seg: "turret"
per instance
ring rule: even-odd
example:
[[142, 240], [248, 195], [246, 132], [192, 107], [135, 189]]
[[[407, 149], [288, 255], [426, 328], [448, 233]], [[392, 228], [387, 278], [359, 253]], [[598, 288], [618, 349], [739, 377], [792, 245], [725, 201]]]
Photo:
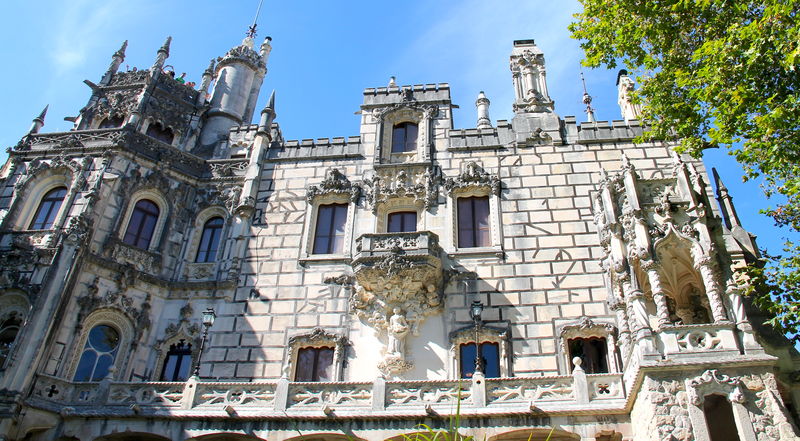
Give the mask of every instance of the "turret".
[[205, 71], [203, 72], [199, 89], [199, 93], [197, 99], [197, 105], [201, 105], [205, 103], [210, 85], [214, 77], [215, 65], [215, 60], [211, 58], [209, 65]]
[[207, 114], [208, 118], [202, 132], [200, 142], [201, 146], [209, 146], [226, 137], [229, 130], [232, 126], [250, 122], [255, 107], [262, 81], [266, 72], [266, 60], [271, 49], [269, 36], [262, 46], [260, 52], [255, 52], [253, 38], [249, 36], [243, 40], [242, 44], [229, 50], [216, 66], [216, 81], [211, 100], [211, 107]]
[[128, 44], [128, 40], [125, 40], [119, 50], [115, 52], [112, 56], [112, 60], [110, 65], [107, 71], [104, 75], [100, 82], [100, 85], [105, 86], [109, 84], [111, 80], [113, 75], [117, 72], [121, 64], [125, 58], [125, 52]]
[[489, 117], [489, 111], [490, 101], [485, 95], [483, 91], [480, 91], [476, 101], [477, 115], [478, 113], [477, 128], [480, 129], [488, 129], [492, 127], [490, 118]]
[[31, 128], [30, 128], [28, 133], [29, 135], [38, 133], [44, 125], [45, 119], [49, 106], [50, 105], [46, 105], [42, 111], [37, 117], [33, 119]]
[[268, 103], [264, 109], [262, 109], [257, 134], [270, 136], [271, 130], [271, 126], [273, 121], [276, 116], [275, 107], [275, 91], [273, 90], [269, 98]]
[[623, 69], [619, 71], [617, 79], [618, 95], [618, 102], [623, 119], [627, 121], [640, 119], [641, 114], [641, 105], [633, 102], [634, 82], [628, 75], [627, 71]]

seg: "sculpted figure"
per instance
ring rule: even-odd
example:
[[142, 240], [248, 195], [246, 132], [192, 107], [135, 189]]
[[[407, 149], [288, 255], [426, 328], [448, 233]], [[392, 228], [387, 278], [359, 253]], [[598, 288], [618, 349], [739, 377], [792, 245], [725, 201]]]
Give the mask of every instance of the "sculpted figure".
[[402, 358], [404, 354], [404, 340], [409, 331], [409, 327], [405, 317], [400, 308], [393, 308], [393, 315], [391, 316], [388, 328], [388, 333], [389, 337], [388, 342], [387, 355], [396, 356]]

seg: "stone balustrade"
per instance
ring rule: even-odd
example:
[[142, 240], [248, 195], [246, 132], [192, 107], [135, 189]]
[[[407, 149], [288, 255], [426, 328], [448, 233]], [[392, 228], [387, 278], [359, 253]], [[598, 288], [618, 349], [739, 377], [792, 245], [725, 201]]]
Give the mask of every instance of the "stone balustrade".
[[72, 382], [40, 374], [28, 401], [33, 406], [78, 415], [130, 415], [189, 416], [194, 415], [223, 416], [279, 417], [283, 416], [354, 417], [377, 414], [414, 416], [463, 414], [470, 415], [527, 412], [579, 412], [597, 409], [623, 409], [626, 397], [621, 374], [605, 374], [587, 375], [581, 370], [567, 376], [500, 378], [461, 380], [412, 380], [388, 381], [380, 378], [373, 382], [293, 382], [283, 379], [273, 382], [205, 382], [192, 378], [184, 382], [117, 382], [106, 380], [98, 383]]
[[428, 257], [440, 259], [441, 248], [439, 247], [437, 234], [427, 231], [420, 231], [416, 232], [363, 234], [356, 241], [356, 251], [355, 260], [378, 259], [393, 253], [400, 253], [406, 256], [423, 257]]
[[657, 332], [659, 349], [661, 353], [668, 357], [680, 357], [684, 355], [715, 357], [729, 353], [740, 354], [735, 333], [735, 327], [731, 322], [711, 324], [677, 325], [665, 325]]

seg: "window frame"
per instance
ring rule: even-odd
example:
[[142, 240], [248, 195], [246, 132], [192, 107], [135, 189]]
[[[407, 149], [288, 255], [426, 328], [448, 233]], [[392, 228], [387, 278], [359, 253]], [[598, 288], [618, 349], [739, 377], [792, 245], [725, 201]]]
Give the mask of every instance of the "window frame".
[[[499, 342], [491, 341], [480, 341], [478, 347], [480, 348], [481, 358], [484, 362], [482, 367], [485, 378], [500, 378], [501, 367], [500, 357], [501, 349], [501, 345]], [[474, 346], [475, 344], [474, 340], [471, 342], [466, 342], [459, 344], [458, 348], [459, 366], [458, 374], [460, 379], [465, 380], [470, 380], [474, 377], [475, 367], [473, 365], [472, 374], [465, 376], [464, 373], [465, 364], [464, 355], [464, 351], [465, 347]], [[488, 345], [495, 346], [497, 347], [497, 375], [488, 375], [487, 370], [488, 363], [486, 361], [485, 352], [483, 348]], [[470, 363], [474, 364], [474, 357]]]
[[[204, 222], [200, 232], [199, 242], [197, 248], [196, 246], [194, 263], [203, 263], [207, 264], [211, 263], [215, 263], [220, 260], [220, 251], [224, 251], [224, 245], [222, 241], [223, 237], [223, 232], [225, 228], [225, 219], [221, 216], [212, 216]], [[215, 220], [219, 220], [219, 225], [210, 229], [216, 230], [216, 243], [213, 257], [209, 259], [208, 255], [211, 251], [208, 249], [203, 250], [203, 242], [206, 236], [206, 231], [210, 228], [208, 224]], [[205, 258], [201, 261], [199, 260], [201, 253], [205, 253]], [[209, 241], [207, 248], [211, 248], [210, 247], [213, 236]]]
[[[122, 242], [127, 245], [146, 250], [150, 249], [154, 238], [156, 229], [161, 212], [158, 204], [151, 200], [143, 197], [135, 202], [129, 220], [122, 238]], [[138, 217], [138, 223], [135, 227], [136, 231], [132, 233], [134, 226], [133, 222]], [[132, 239], [129, 241], [129, 234]], [[148, 226], [152, 221], [152, 226]], [[142, 244], [143, 240], [147, 242]]]
[[[301, 263], [317, 261], [346, 261], [351, 255], [353, 236], [353, 221], [355, 209], [355, 203], [351, 202], [351, 197], [350, 193], [328, 191], [317, 195], [306, 205], [306, 220], [304, 228], [299, 259]], [[333, 204], [347, 204], [347, 208], [345, 224], [344, 240], [342, 252], [330, 254], [314, 254], [313, 249], [314, 241], [316, 236], [317, 220], [320, 206]]]
[[282, 371], [282, 377], [294, 381], [296, 373], [297, 359], [301, 349], [310, 348], [334, 347], [332, 377], [329, 381], [342, 381], [346, 347], [349, 343], [346, 336], [317, 327], [312, 330], [297, 334], [289, 338], [286, 347], [287, 354], [284, 358], [285, 362]]
[[[176, 382], [182, 382], [188, 380], [192, 375], [192, 370], [194, 366], [196, 350], [192, 342], [187, 338], [181, 338], [170, 344], [166, 345], [167, 350], [166, 351], [162, 358], [163, 359], [160, 365], [159, 381]], [[176, 379], [172, 377], [168, 379], [164, 377], [169, 363], [169, 358], [173, 355], [180, 355], [179, 361], [174, 369], [173, 374], [179, 371], [182, 366], [183, 366], [182, 361], [188, 355], [188, 369], [186, 378], [182, 379]], [[175, 346], [179, 344], [185, 348], [181, 350], [175, 348]]]
[[616, 341], [617, 329], [613, 324], [602, 320], [595, 320], [586, 316], [583, 316], [576, 320], [574, 319], [565, 321], [560, 324], [557, 324], [558, 346], [561, 355], [558, 359], [561, 373], [567, 375], [572, 374], [572, 357], [569, 344], [570, 340], [581, 339], [589, 339], [596, 338], [605, 339], [606, 343], [606, 364], [609, 374], [618, 373], [622, 372], [620, 358], [616, 346]]
[[[162, 143], [170, 145], [175, 145], [176, 141], [179, 137], [179, 133], [170, 126], [166, 125], [159, 121], [148, 118], [146, 123], [142, 128], [141, 133], [150, 138]], [[172, 135], [172, 139], [168, 142], [161, 138], [149, 134], [152, 127], [155, 130], [159, 130], [163, 133], [168, 131]]]
[[[501, 224], [500, 199], [499, 195], [493, 194], [488, 186], [476, 186], [472, 187], [455, 189], [450, 193], [448, 208], [448, 212], [449, 222], [451, 226], [449, 238], [453, 255], [486, 255], [493, 254], [498, 257], [502, 257], [503, 250], [502, 243]], [[488, 197], [489, 201], [489, 225], [490, 243], [488, 246], [473, 247], [460, 247], [458, 243], [458, 233], [459, 227], [458, 220], [458, 199], [472, 197]]]
[[[488, 325], [483, 325], [478, 330], [478, 340], [480, 344], [489, 343], [498, 344], [498, 352], [499, 378], [506, 378], [512, 376], [511, 365], [511, 354], [509, 338], [509, 330], [504, 328]], [[474, 344], [476, 340], [475, 325], [469, 325], [458, 329], [450, 333], [450, 378], [455, 379], [461, 379], [462, 366], [461, 365], [461, 346], [465, 344]]]
[[[487, 196], [460, 196], [455, 199], [456, 207], [454, 207], [456, 211], [456, 245], [458, 249], [477, 248], [485, 248], [491, 246], [491, 225], [490, 198]], [[476, 201], [485, 201], [486, 206], [485, 221], [487, 226], [486, 231], [487, 234], [484, 243], [479, 243], [483, 237], [481, 233], [483, 230], [480, 226], [479, 220], [476, 214], [477, 212]], [[464, 219], [466, 213], [462, 213], [462, 203], [469, 201], [469, 219]], [[463, 237], [461, 233], [468, 230], [471, 237]], [[471, 228], [462, 227], [468, 220]], [[471, 242], [472, 245], [461, 244], [463, 242]]]
[[[418, 144], [420, 140], [419, 123], [412, 121], [401, 121], [403, 122], [398, 122], [392, 125], [392, 133], [390, 151], [391, 155], [395, 155], [417, 153], [418, 149]], [[402, 149], [398, 150], [396, 148], [396, 134], [400, 130], [402, 130]], [[413, 142], [409, 141], [409, 127], [414, 127], [415, 136], [413, 138]]]
[[[136, 192], [129, 200], [121, 226], [118, 231], [117, 236], [120, 244], [124, 246], [130, 247], [151, 252], [156, 252], [160, 247], [167, 219], [170, 213], [168, 209], [169, 206], [163, 196], [158, 191], [151, 189]], [[141, 248], [124, 242], [124, 238], [133, 215], [134, 210], [137, 202], [144, 199], [147, 199], [154, 203], [159, 209], [159, 213], [148, 248]]]
[[[344, 249], [344, 242], [346, 237], [348, 204], [342, 203], [333, 203], [317, 205], [317, 215], [315, 221], [314, 232], [311, 244], [311, 253], [314, 255], [339, 255], [343, 253]], [[320, 225], [323, 219], [323, 213], [331, 210], [329, 222], [324, 225]], [[338, 221], [341, 221], [341, 234], [337, 234], [339, 225]], [[324, 251], [318, 251], [318, 245], [324, 246]], [[341, 241], [339, 249], [337, 249], [337, 239]], [[323, 237], [326, 243], [322, 243]], [[321, 234], [323, 229], [325, 234]]]
[[[55, 186], [47, 191], [39, 200], [39, 203], [34, 211], [30, 222], [28, 226], [28, 230], [52, 230], [57, 221], [69, 193], [69, 188], [65, 186]], [[43, 225], [50, 225], [42, 228], [34, 228], [36, 222], [45, 202], [55, 202], [57, 199], [47, 199], [49, 195], [58, 190], [63, 190], [64, 194], [60, 199], [58, 203], [57, 208], [53, 211], [53, 204], [51, 204], [48, 213], [48, 218], [50, 220]]]
[[[298, 382], [327, 382], [334, 381], [336, 368], [334, 361], [336, 350], [335, 346], [305, 346], [297, 348], [297, 356], [296, 354], [293, 376], [293, 381]], [[314, 357], [311, 372], [311, 379], [299, 379], [300, 359], [302, 354], [307, 351], [313, 351]], [[318, 377], [319, 370], [320, 356], [323, 350], [330, 351], [330, 363], [329, 367], [330, 373], [330, 378], [323, 380]]]
[[67, 366], [64, 376], [71, 379], [75, 377], [79, 362], [84, 350], [90, 331], [95, 327], [99, 325], [105, 325], [113, 327], [119, 332], [120, 338], [120, 342], [117, 349], [117, 355], [110, 368], [113, 372], [112, 376], [115, 378], [125, 378], [126, 360], [134, 357], [120, 356], [118, 354], [129, 354], [129, 349], [134, 333], [134, 329], [131, 320], [118, 311], [108, 308], [102, 308], [95, 311], [88, 315], [81, 325], [81, 333], [73, 342], [71, 359]]
[[[419, 212], [416, 210], [393, 210], [386, 213], [386, 218], [385, 227], [386, 233], [411, 233], [420, 231], [419, 226]], [[413, 213], [414, 217], [414, 229], [410, 230], [402, 230], [402, 227], [401, 227], [401, 231], [390, 231], [392, 217], [398, 215], [408, 215]], [[405, 222], [404, 218], [401, 218], [401, 226], [404, 226], [405, 226]]]

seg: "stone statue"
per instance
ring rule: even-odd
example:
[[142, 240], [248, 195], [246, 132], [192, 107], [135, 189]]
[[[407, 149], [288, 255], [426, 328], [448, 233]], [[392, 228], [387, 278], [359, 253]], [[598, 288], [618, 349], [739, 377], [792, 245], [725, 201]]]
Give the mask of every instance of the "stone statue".
[[404, 357], [404, 340], [409, 331], [409, 327], [405, 317], [400, 308], [394, 308], [388, 327], [388, 341], [387, 356], [392, 356], [402, 358]]

